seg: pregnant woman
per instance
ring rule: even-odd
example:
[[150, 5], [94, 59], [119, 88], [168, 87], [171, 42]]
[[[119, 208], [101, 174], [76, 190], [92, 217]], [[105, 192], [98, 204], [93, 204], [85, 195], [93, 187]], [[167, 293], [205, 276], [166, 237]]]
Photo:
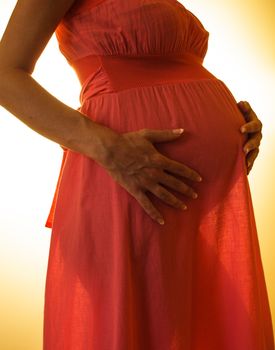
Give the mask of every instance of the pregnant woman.
[[[246, 155], [243, 150], [248, 135], [239, 131], [247, 121], [232, 94], [224, 83], [202, 66], [207, 50], [209, 33], [196, 16], [175, 0], [26, 0], [19, 0], [9, 22], [0, 47], [2, 79], [1, 88], [1, 104], [35, 131], [59, 144], [63, 149], [63, 158], [52, 204], [45, 226], [52, 229], [45, 293], [43, 350], [274, 350], [274, 344], [270, 310], [247, 175]], [[52, 96], [31, 77], [36, 62], [54, 31], [61, 51], [81, 81], [80, 106], [77, 110], [70, 108]], [[185, 129], [182, 134], [172, 132], [180, 128]]]

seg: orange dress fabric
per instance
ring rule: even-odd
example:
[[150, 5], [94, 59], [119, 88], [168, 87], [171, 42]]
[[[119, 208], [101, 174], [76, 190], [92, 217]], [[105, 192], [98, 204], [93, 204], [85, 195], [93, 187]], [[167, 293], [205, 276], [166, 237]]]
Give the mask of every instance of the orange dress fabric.
[[148, 196], [164, 217], [166, 223], [162, 226], [150, 218], [134, 197], [123, 188], [94, 160], [64, 147], [61, 168], [51, 208], [45, 226], [52, 229], [45, 292], [43, 350], [275, 350], [270, 309], [246, 168], [243, 146], [247, 136], [238, 130], [245, 121], [229, 88], [202, 65], [207, 51], [209, 34], [197, 17], [176, 0], [77, 0], [62, 19], [55, 31], [60, 50], [77, 74], [81, 83], [79, 111], [86, 117], [122, 133], [143, 129], [169, 129], [183, 127], [186, 131], [175, 141], [154, 144], [159, 152], [196, 170], [204, 179], [200, 183], [177, 177], [196, 190], [199, 196], [195, 200], [169, 188], [170, 192], [182, 200], [189, 208], [185, 211], [171, 207], [149, 192]]

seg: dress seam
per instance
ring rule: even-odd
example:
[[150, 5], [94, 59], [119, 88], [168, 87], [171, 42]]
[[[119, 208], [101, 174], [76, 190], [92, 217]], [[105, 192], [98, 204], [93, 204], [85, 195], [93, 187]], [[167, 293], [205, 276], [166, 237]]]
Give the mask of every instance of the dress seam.
[[118, 94], [124, 92], [134, 90], [139, 90], [145, 88], [164, 87], [172, 85], [190, 85], [195, 83], [196, 84], [200, 82], [210, 81], [213, 82], [217, 82], [222, 83], [221, 79], [215, 78], [204, 78], [202, 79], [198, 79], [182, 80], [164, 83], [163, 82], [146, 85], [141, 85], [114, 91], [104, 93], [88, 97], [89, 98], [84, 99], [83, 103], [82, 104], [83, 106], [86, 102], [86, 101], [101, 97], [103, 96], [110, 95]]

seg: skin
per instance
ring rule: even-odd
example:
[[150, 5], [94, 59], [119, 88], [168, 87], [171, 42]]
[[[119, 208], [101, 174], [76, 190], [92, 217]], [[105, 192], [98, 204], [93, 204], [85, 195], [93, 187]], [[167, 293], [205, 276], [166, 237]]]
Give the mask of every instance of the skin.
[[243, 149], [246, 154], [247, 171], [247, 175], [249, 174], [257, 157], [259, 153], [259, 148], [262, 137], [262, 123], [250, 105], [247, 101], [241, 101], [237, 103], [237, 104], [241, 112], [245, 118], [247, 122], [240, 128], [240, 132], [248, 134], [248, 139], [243, 148]]
[[[31, 76], [37, 61], [59, 22], [72, 4], [74, 0], [18, 0], [9, 21], [0, 43], [0, 104], [34, 131], [66, 148], [91, 158], [104, 167], [111, 177], [130, 193], [134, 197], [153, 220], [163, 224], [162, 216], [149, 199], [145, 192], [150, 191], [168, 205], [178, 208], [186, 207], [181, 201], [161, 185], [163, 184], [189, 197], [193, 196], [194, 190], [184, 182], [184, 178], [199, 182], [199, 174], [194, 170], [183, 164], [166, 157], [157, 151], [153, 143], [172, 141], [178, 138], [182, 134], [176, 134], [171, 130], [159, 130], [145, 129], [121, 134], [112, 129], [95, 122], [78, 111], [71, 108], [57, 99], [36, 82]], [[246, 124], [250, 133], [255, 132], [255, 120], [254, 123]], [[254, 112], [242, 111], [246, 117], [255, 118]], [[258, 143], [254, 136], [248, 147], [253, 147]], [[182, 176], [182, 181], [172, 175], [174, 174]], [[249, 158], [252, 162], [255, 158], [255, 154]], [[169, 176], [164, 170], [169, 170]]]

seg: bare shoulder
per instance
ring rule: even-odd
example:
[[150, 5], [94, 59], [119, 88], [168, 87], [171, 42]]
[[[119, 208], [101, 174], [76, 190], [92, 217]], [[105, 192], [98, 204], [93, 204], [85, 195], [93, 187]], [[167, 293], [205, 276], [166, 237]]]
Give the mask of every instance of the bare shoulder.
[[0, 69], [13, 68], [18, 68], [23, 69], [32, 74], [37, 61], [55, 30], [58, 24], [65, 14], [76, 0], [18, 0], [13, 10], [0, 42]]

